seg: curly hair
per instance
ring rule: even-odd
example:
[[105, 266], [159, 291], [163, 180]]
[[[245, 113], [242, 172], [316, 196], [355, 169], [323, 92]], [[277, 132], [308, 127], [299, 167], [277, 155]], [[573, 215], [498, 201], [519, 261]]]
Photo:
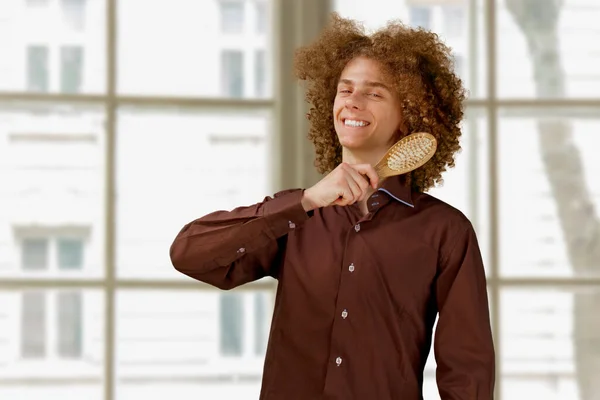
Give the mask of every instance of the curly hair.
[[461, 81], [454, 73], [454, 63], [450, 48], [441, 42], [435, 33], [409, 27], [398, 21], [390, 21], [385, 28], [366, 36], [363, 25], [358, 22], [340, 17], [337, 13], [333, 13], [329, 24], [312, 44], [297, 49], [295, 55], [295, 75], [306, 84], [306, 101], [311, 105], [307, 115], [310, 125], [308, 137], [314, 145], [316, 153], [315, 165], [320, 173], [328, 173], [342, 161], [342, 148], [334, 128], [333, 115], [333, 106], [341, 73], [348, 62], [357, 57], [364, 56], [378, 62], [390, 80], [402, 105], [400, 110], [407, 132], [401, 132], [395, 141], [412, 132], [429, 132], [437, 139], [438, 147], [433, 157], [423, 166], [403, 176], [406, 185], [410, 185], [413, 190], [421, 192], [443, 183], [442, 174], [446, 169], [454, 167], [454, 156], [461, 148], [459, 142], [461, 134], [460, 126], [463, 116], [463, 102], [467, 94]]

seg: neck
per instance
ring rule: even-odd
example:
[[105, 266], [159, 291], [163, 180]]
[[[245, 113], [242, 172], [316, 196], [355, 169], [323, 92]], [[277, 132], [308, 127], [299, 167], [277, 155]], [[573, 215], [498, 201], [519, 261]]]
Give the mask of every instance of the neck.
[[368, 164], [374, 166], [377, 164], [386, 153], [387, 149], [375, 151], [367, 151], [353, 150], [343, 147], [342, 150], [342, 162], [350, 164]]

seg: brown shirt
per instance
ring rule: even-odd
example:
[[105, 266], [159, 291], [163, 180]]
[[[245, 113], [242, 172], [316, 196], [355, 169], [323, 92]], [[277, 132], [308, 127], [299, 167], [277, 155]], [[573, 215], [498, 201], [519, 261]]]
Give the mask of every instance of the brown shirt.
[[191, 277], [223, 289], [229, 289], [270, 275], [279, 281], [263, 377], [260, 399], [295, 400], [331, 399], [350, 400], [422, 399], [423, 369], [431, 346], [433, 325], [439, 311], [434, 345], [437, 367], [437, 381], [442, 400], [487, 400], [493, 398], [495, 357], [490, 326], [485, 274], [476, 236], [469, 220], [459, 211], [427, 194], [413, 193], [396, 178], [389, 178], [368, 200], [368, 214], [363, 216], [358, 205], [325, 207], [306, 214], [301, 204], [302, 189], [280, 192], [256, 205], [212, 213], [185, 225], [171, 247], [171, 259], [177, 270]]

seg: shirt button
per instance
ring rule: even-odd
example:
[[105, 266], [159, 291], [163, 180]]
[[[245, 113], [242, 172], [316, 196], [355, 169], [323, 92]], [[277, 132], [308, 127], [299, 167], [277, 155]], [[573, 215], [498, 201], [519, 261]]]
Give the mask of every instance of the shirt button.
[[237, 250], [239, 251], [236, 252], [240, 253], [244, 253], [245, 252], [245, 248], [243, 247]]
[[341, 314], [342, 318], [345, 319], [348, 315], [347, 309], [346, 311], [345, 308]]
[[353, 272], [355, 269], [353, 262], [348, 268], [350, 272]]
[[360, 224], [356, 224], [354, 228], [356, 232], [359, 232], [360, 230]]
[[342, 362], [342, 358], [341, 357], [337, 357], [335, 361], [338, 367], [339, 366], [340, 366]]
[[297, 226], [291, 221], [289, 221], [289, 228], [291, 229], [293, 229]]

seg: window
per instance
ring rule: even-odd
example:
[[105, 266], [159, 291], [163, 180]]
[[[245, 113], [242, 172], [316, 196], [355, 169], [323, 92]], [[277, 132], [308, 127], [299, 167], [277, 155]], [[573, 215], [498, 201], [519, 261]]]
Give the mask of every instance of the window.
[[409, 18], [410, 20], [410, 24], [416, 27], [421, 27], [426, 30], [431, 30], [431, 10], [429, 7], [419, 6], [410, 6], [410, 14]]
[[266, 84], [266, 54], [265, 50], [256, 50], [255, 55], [255, 97], [266, 97], [267, 93]]
[[[254, 97], [273, 86], [263, 57], [269, 60], [276, 42], [270, 36], [272, 0], [223, 0], [179, 1], [115, 0], [0, 0], [0, 43], [10, 39], [10, 46], [0, 46], [0, 221], [0, 399], [71, 398], [81, 399], [167, 397], [213, 398], [216, 388], [223, 398], [258, 397], [264, 356], [262, 335], [268, 335], [274, 282], [268, 278], [237, 291], [243, 299], [224, 302], [227, 326], [242, 326], [238, 334], [221, 337], [220, 292], [211, 290], [188, 290], [193, 281], [172, 269], [167, 248], [177, 230], [191, 216], [220, 207], [248, 203], [273, 192], [270, 143], [277, 130], [277, 107], [270, 101]], [[244, 156], [232, 169], [220, 156], [230, 150]], [[253, 296], [258, 290], [267, 293], [266, 305]], [[53, 94], [44, 96], [21, 93], [34, 90]], [[189, 179], [202, 181], [203, 185], [188, 185]], [[105, 62], [116, 54], [116, 65]], [[106, 338], [106, 326], [115, 328]], [[214, 144], [224, 138], [228, 144]]]
[[244, 325], [243, 300], [240, 294], [233, 293], [226, 293], [220, 295], [220, 351], [223, 356], [242, 356]]
[[24, 292], [22, 299], [21, 322], [21, 356], [26, 359], [35, 358], [41, 358], [45, 356], [46, 352], [46, 306], [44, 294], [39, 292]]
[[49, 51], [47, 46], [29, 46], [27, 49], [27, 87], [29, 91], [38, 92], [47, 92], [49, 89]]
[[255, 336], [254, 351], [256, 355], [261, 355], [265, 353], [268, 340], [270, 315], [268, 315], [269, 311], [267, 304], [267, 294], [258, 292], [254, 296], [255, 326]]
[[462, 36], [465, 26], [465, 8], [462, 6], [455, 6], [451, 5], [442, 7], [443, 21], [443, 30], [445, 35], [449, 37], [458, 37]]
[[34, 7], [45, 6], [47, 5], [49, 0], [26, 0], [26, 3], [28, 7]]
[[81, 293], [75, 292], [63, 292], [58, 294], [58, 313], [57, 317], [58, 335], [58, 353], [61, 358], [74, 358], [81, 357], [82, 353], [82, 310]]
[[83, 62], [83, 48], [79, 46], [63, 46], [61, 49], [61, 80], [60, 84], [62, 93], [76, 93], [80, 92], [82, 80]]
[[242, 51], [226, 50], [222, 52], [221, 58], [222, 72], [221, 87], [222, 95], [230, 97], [244, 97], [244, 86], [243, 61], [244, 59]]
[[[75, 234], [68, 232], [63, 234], [61, 228], [48, 228], [42, 230], [38, 236], [34, 233], [28, 233], [26, 228], [23, 233], [19, 232], [21, 265], [22, 270], [27, 271], [80, 271], [84, 269], [85, 237], [87, 233], [79, 233]], [[85, 232], [86, 228], [78, 229], [79, 231]]]
[[263, 292], [255, 293], [220, 293], [220, 355], [226, 357], [241, 357], [258, 358], [264, 356], [268, 339], [268, 329], [270, 321], [268, 302], [268, 294]]
[[462, 80], [466, 79], [465, 70], [464, 71], [465, 65], [464, 60], [464, 56], [459, 54], [454, 54], [455, 72], [455, 74], [459, 76]]
[[[21, 358], [26, 359], [41, 359], [46, 358], [67, 359], [80, 358], [82, 354], [82, 303], [81, 292], [59, 292], [55, 296], [49, 293], [37, 292], [24, 292], [22, 296], [21, 317]], [[55, 304], [48, 300], [56, 300]]]
[[64, 23], [67, 27], [68, 26], [75, 31], [83, 31], [85, 27], [85, 22], [86, 0], [61, 0], [61, 7]]
[[258, 34], [265, 34], [269, 28], [268, 26], [269, 20], [267, 14], [268, 10], [267, 8], [267, 4], [265, 1], [257, 0], [255, 3], [256, 9], [255, 7], [256, 13], [256, 29]]
[[227, 1], [223, 0], [219, 2], [220, 11], [221, 29], [222, 33], [229, 34], [238, 34], [244, 31], [244, 2], [240, 1]]
[[21, 258], [22, 256], [22, 268], [25, 270], [43, 270], [48, 268], [48, 240], [44, 238], [39, 239], [37, 238], [28, 238], [23, 240]]
[[69, 270], [70, 269], [83, 269], [83, 240], [60, 238], [58, 241], [58, 265], [59, 269]]

